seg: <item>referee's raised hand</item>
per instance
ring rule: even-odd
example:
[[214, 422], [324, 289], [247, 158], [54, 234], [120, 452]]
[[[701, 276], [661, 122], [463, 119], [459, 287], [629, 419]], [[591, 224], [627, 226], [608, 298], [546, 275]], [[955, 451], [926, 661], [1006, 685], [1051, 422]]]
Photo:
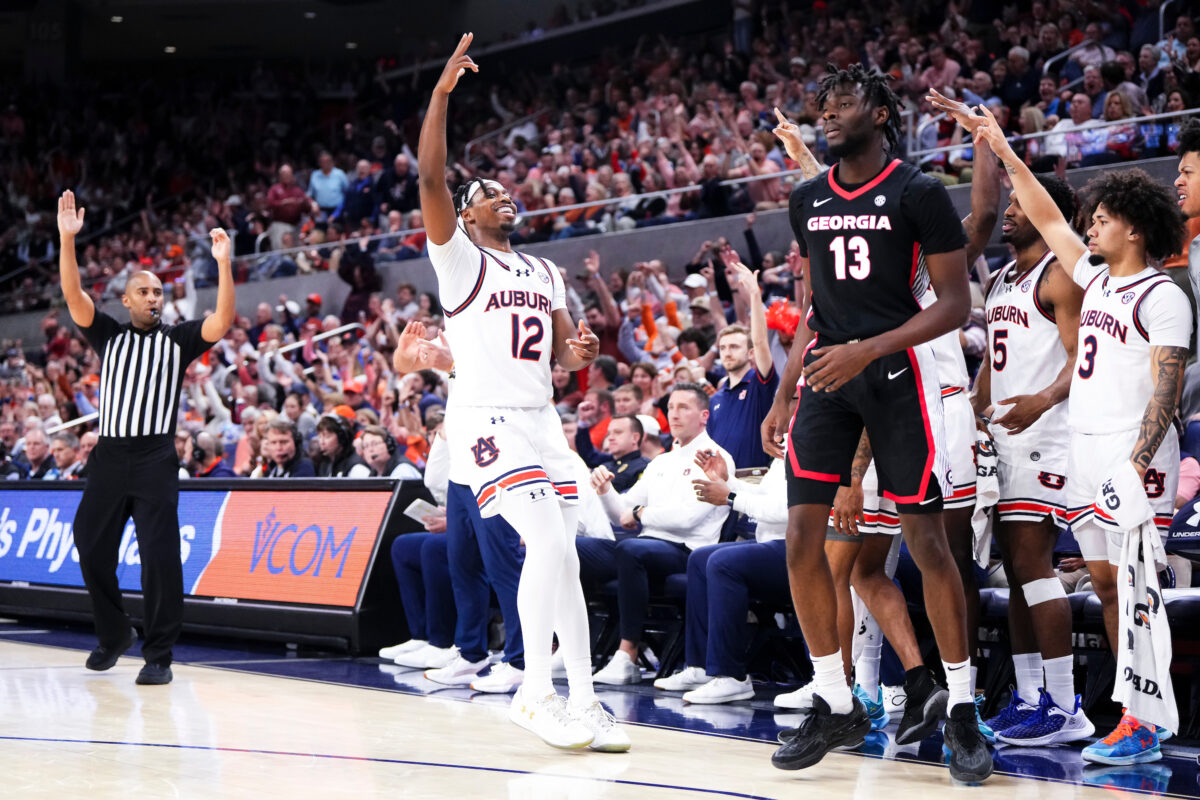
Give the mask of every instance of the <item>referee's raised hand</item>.
[[60, 197], [58, 203], [58, 225], [61, 236], [76, 236], [82, 228], [84, 219], [85, 209], [81, 207], [76, 209], [74, 193], [68, 189]]

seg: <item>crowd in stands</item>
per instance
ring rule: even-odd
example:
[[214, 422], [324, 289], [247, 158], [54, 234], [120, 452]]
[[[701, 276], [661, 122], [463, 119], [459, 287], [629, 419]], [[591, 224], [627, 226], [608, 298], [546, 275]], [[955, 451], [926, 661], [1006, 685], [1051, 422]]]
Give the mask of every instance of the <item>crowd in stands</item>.
[[[1012, 134], [1051, 133], [1022, 143], [1028, 160], [1042, 170], [1109, 163], [1172, 153], [1179, 125], [1173, 120], [1101, 124], [1192, 107], [1200, 85], [1200, 42], [1189, 14], [1170, 10], [1166, 36], [1159, 36], [1157, 3], [1041, 1], [995, 14], [992, 3], [925, 3], [836, 8], [824, 2], [738, 1], [732, 28], [689, 36], [643, 36], [631, 47], [613, 46], [576, 62], [487, 70], [463, 85], [464, 101], [450, 122], [456, 157], [446, 176], [454, 183], [476, 175], [495, 178], [510, 191], [524, 217], [516, 241], [535, 242], [783, 206], [796, 175], [773, 176], [795, 167], [771, 134], [776, 106], [796, 122], [820, 162], [826, 157], [815, 100], [826, 65], [862, 61], [886, 73], [912, 119], [919, 148], [952, 147], [920, 158], [922, 166], [952, 183], [971, 179], [971, 147], [922, 99], [929, 88], [991, 108]], [[70, 187], [89, 210], [90, 238], [80, 240], [85, 283], [96, 298], [117, 296], [132, 269], [152, 269], [179, 295], [186, 289], [175, 281], [191, 266], [199, 287], [216, 280], [203, 233], [217, 225], [233, 232], [237, 256], [277, 250], [239, 263], [240, 281], [334, 269], [352, 277], [373, 266], [421, 256], [425, 245], [416, 190], [415, 149], [423, 90], [418, 80], [388, 80], [385, 59], [370, 69], [357, 64], [324, 68], [259, 65], [234, 77], [148, 78], [120, 89], [94, 78], [57, 91], [12, 88], [0, 121], [0, 311], [39, 309], [58, 301], [51, 197]], [[600, 205], [545, 214], [544, 209], [590, 202]], [[625, 6], [596, 4], [600, 12]], [[469, 140], [493, 134], [466, 150]]]

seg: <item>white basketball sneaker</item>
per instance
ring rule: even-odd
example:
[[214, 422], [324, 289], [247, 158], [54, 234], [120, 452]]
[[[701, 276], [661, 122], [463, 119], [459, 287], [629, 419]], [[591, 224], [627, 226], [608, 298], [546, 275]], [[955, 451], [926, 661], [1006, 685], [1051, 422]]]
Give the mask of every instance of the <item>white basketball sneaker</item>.
[[653, 682], [653, 686], [658, 689], [668, 691], [690, 691], [698, 688], [710, 682], [713, 678], [707, 675], [704, 668], [691, 666], [684, 669], [668, 677], [657, 679]]
[[388, 660], [393, 660], [399, 655], [420, 649], [428, 644], [427, 640], [411, 639], [405, 642], [388, 647], [381, 648], [378, 652], [380, 658]]
[[721, 704], [735, 701], [752, 699], [754, 695], [754, 689], [748, 676], [741, 680], [726, 676], [717, 676], [702, 686], [685, 693], [682, 698], [686, 703], [699, 704]]
[[631, 659], [628, 654], [621, 650], [617, 650], [612, 657], [607, 665], [593, 675], [593, 682], [609, 685], [623, 685], [639, 683], [642, 677], [640, 668]]
[[502, 662], [493, 666], [489, 674], [481, 677], [477, 677], [471, 681], [470, 685], [473, 690], [484, 693], [508, 694], [515, 691], [523, 682], [523, 671], [506, 662]]
[[394, 663], [400, 666], [416, 669], [439, 669], [449, 664], [459, 656], [458, 647], [439, 648], [432, 645], [427, 645], [416, 650], [400, 654], [393, 659]]
[[470, 662], [458, 654], [450, 663], [442, 667], [428, 670], [423, 674], [426, 679], [439, 684], [451, 686], [461, 686], [471, 684], [478, 676], [480, 672], [488, 666], [488, 662], [486, 658], [478, 662]]
[[775, 707], [794, 709], [811, 709], [813, 705], [813, 696], [816, 690], [816, 681], [814, 680], [797, 690], [776, 696], [774, 702]]
[[590, 745], [596, 737], [589, 727], [569, 713], [565, 700], [557, 694], [551, 694], [541, 698], [526, 700], [523, 687], [516, 691], [510, 708], [509, 717], [511, 721], [541, 738], [548, 745], [561, 749], [579, 749]]
[[593, 750], [603, 752], [627, 752], [631, 746], [631, 741], [624, 729], [618, 725], [615, 719], [599, 700], [595, 700], [590, 705], [580, 708], [568, 706], [569, 711], [576, 719], [590, 730], [594, 737], [589, 747]]

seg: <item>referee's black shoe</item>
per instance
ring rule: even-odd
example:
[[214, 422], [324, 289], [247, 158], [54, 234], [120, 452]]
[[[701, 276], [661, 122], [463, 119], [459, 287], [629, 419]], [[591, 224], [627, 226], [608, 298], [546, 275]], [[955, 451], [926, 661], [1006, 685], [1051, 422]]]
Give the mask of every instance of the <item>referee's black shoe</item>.
[[114, 646], [99, 645], [91, 651], [85, 663], [87, 669], [98, 671], [105, 671], [114, 666], [121, 655], [125, 653], [136, 641], [136, 629], [130, 628], [128, 638], [118, 645]]
[[974, 703], [959, 703], [951, 709], [949, 718], [943, 730], [944, 743], [950, 751], [949, 771], [953, 779], [964, 783], [978, 783], [990, 776], [993, 771], [993, 760], [985, 739], [980, 731], [976, 709]]
[[139, 685], [163, 685], [168, 684], [173, 680], [173, 676], [170, 666], [151, 663], [146, 663], [140, 671], [134, 682]]
[[922, 666], [909, 671], [905, 683], [906, 698], [905, 709], [895, 735], [897, 744], [904, 745], [919, 742], [936, 732], [939, 723], [945, 719], [949, 695], [948, 691], [934, 682], [932, 675], [926, 667]]
[[786, 770], [797, 770], [809, 767], [817, 763], [830, 751], [836, 748], [860, 745], [870, 730], [870, 720], [864, 707], [857, 698], [852, 698], [853, 705], [849, 713], [833, 714], [828, 704], [820, 695], [814, 695], [812, 712], [785, 744], [776, 750], [772, 757], [773, 766]]

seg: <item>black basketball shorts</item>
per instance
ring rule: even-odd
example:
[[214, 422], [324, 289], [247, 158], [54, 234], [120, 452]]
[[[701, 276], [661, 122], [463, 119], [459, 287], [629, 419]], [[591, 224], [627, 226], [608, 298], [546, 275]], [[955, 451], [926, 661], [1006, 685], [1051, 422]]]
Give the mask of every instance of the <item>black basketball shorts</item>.
[[[831, 505], [839, 485], [848, 485], [852, 460], [865, 426], [872, 449], [882, 496], [895, 501], [899, 513], [934, 513], [942, 511], [942, 499], [953, 485], [946, 451], [940, 387], [933, 349], [926, 344], [877, 359], [843, 386], [832, 392], [814, 392], [806, 385], [801, 386], [798, 406], [790, 427], [787, 470], [789, 507], [806, 504]], [[806, 365], [817, 359], [810, 352], [805, 358]]]

